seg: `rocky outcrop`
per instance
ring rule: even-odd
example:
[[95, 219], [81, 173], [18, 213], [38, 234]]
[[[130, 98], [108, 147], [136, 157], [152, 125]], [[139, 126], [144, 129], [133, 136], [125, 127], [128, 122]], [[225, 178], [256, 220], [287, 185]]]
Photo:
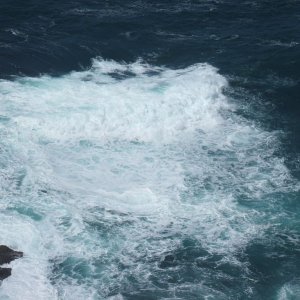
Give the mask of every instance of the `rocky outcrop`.
[[[17, 251], [15, 251], [8, 247], [4, 245], [0, 245], [0, 265], [5, 264], [7, 264], [14, 260], [23, 256], [23, 252]], [[10, 276], [11, 274], [11, 268], [4, 268], [0, 267], [0, 280], [2, 280]]]
[[1, 281], [5, 279], [11, 275], [11, 268], [1, 268], [0, 266], [0, 279]]

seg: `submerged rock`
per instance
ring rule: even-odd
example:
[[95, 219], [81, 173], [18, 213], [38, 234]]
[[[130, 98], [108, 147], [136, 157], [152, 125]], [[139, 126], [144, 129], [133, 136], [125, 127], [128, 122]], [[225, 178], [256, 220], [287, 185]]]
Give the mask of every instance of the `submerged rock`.
[[[17, 251], [15, 251], [8, 247], [4, 245], [0, 245], [0, 265], [9, 263], [14, 260], [23, 256], [23, 252]], [[0, 266], [0, 280], [1, 280], [5, 279], [11, 275], [11, 268], [1, 268]]]

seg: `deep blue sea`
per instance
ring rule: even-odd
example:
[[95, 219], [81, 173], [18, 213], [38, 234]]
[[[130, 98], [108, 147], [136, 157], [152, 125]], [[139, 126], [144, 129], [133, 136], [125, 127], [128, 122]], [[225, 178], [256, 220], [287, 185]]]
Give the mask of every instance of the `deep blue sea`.
[[300, 300], [300, 0], [73, 0], [1, 0], [0, 5], [0, 243], [24, 252], [24, 257], [12, 263], [12, 276], [2, 282], [0, 289], [0, 300], [204, 300], [223, 299]]

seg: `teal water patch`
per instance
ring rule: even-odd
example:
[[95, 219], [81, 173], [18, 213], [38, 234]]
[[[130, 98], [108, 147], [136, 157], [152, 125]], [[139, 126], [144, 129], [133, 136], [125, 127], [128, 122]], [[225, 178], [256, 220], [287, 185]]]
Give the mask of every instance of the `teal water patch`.
[[21, 207], [12, 207], [8, 208], [8, 210], [15, 211], [20, 214], [28, 217], [34, 220], [35, 221], [41, 221], [43, 217], [42, 215], [38, 213], [32, 208], [28, 207], [24, 207], [20, 206]]

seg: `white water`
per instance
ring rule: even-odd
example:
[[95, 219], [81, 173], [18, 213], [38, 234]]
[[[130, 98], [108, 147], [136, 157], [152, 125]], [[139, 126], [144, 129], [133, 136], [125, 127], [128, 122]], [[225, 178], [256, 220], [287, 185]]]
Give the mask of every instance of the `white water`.
[[[110, 61], [95, 60], [91, 69], [83, 72], [75, 72], [61, 77], [19, 78], [13, 81], [0, 81], [0, 144], [1, 162], [0, 243], [25, 252], [25, 257], [12, 263], [13, 275], [3, 282], [0, 291], [0, 299], [100, 299], [115, 294], [114, 299], [123, 299], [118, 293], [129, 283], [129, 275], [141, 286], [149, 285], [149, 276], [158, 269], [151, 261], [179, 247], [184, 237], [195, 239], [210, 253], [219, 253], [229, 260], [235, 260], [235, 254], [254, 238], [262, 235], [268, 224], [255, 209], [242, 207], [238, 203], [239, 196], [258, 200], [267, 193], [287, 189], [290, 176], [282, 160], [273, 155], [276, 139], [275, 133], [267, 133], [234, 114], [234, 107], [222, 93], [228, 82], [216, 69], [206, 64], [200, 64], [179, 70], [153, 67], [138, 62], [126, 65]], [[120, 264], [127, 267], [120, 270]]]

